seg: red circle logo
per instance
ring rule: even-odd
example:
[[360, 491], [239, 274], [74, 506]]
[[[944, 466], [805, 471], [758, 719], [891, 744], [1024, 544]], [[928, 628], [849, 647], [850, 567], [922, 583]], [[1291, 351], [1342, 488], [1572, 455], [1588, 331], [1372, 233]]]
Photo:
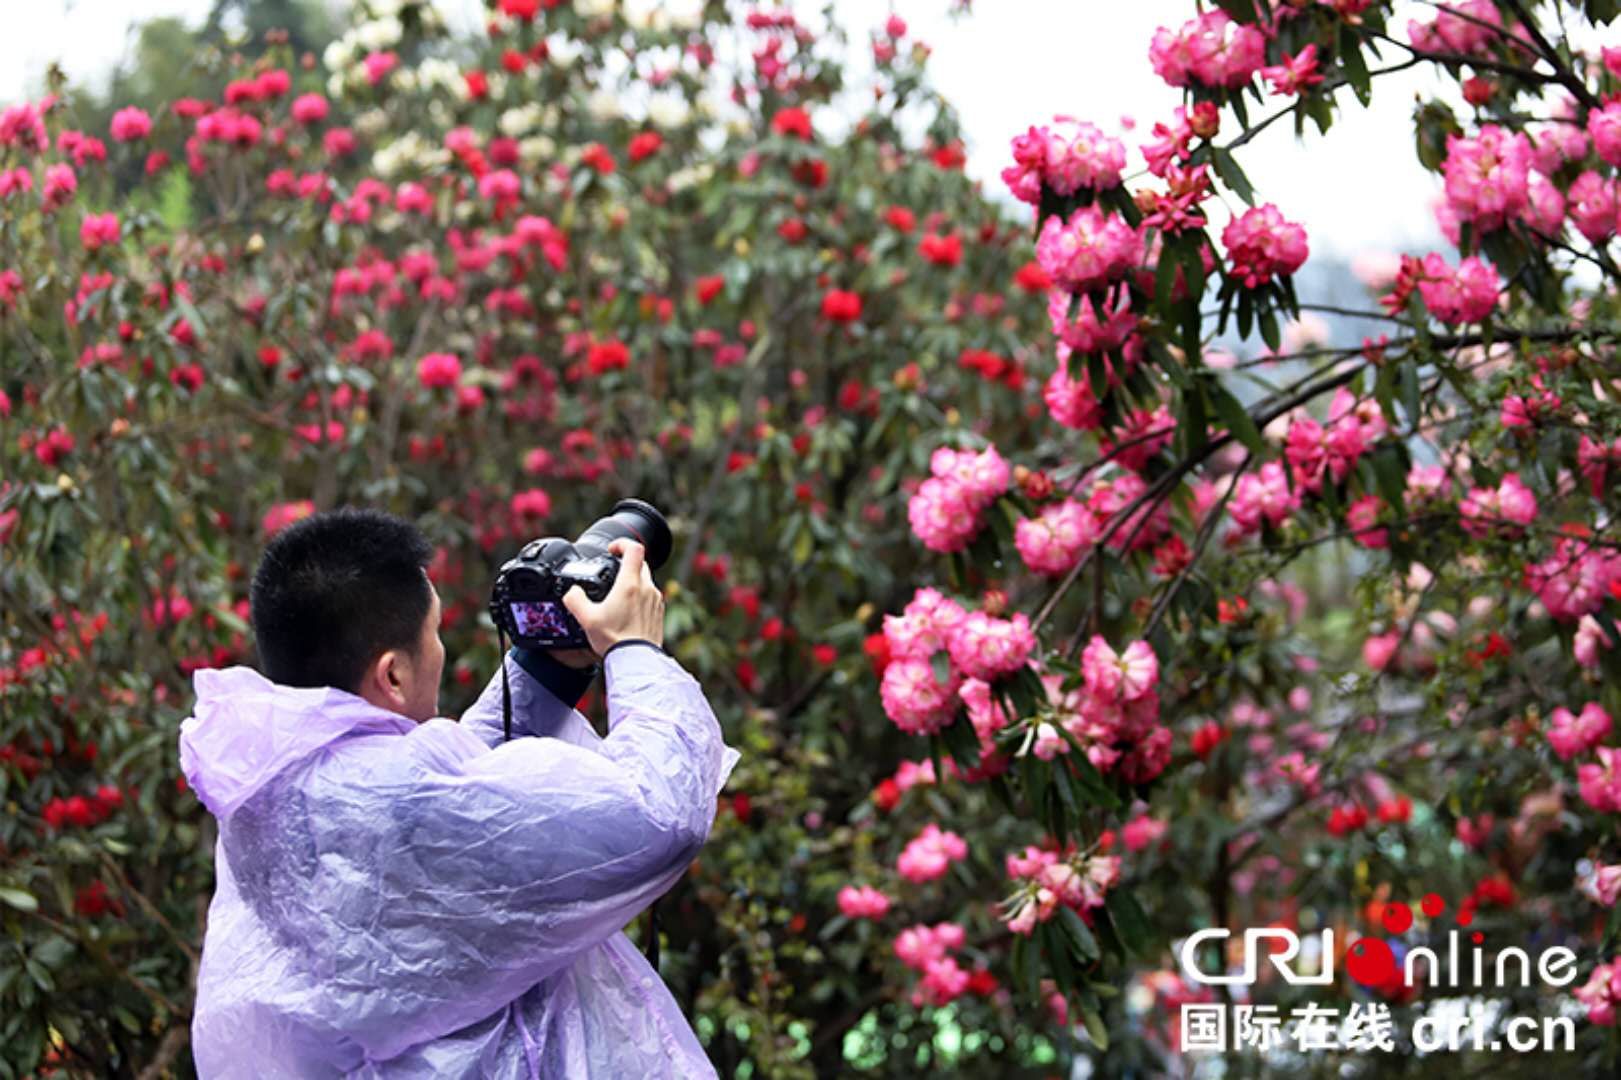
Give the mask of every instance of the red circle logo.
[[1349, 946], [1346, 955], [1346, 968], [1352, 979], [1366, 987], [1376, 987], [1388, 982], [1396, 975], [1396, 964], [1393, 952], [1382, 939], [1362, 937], [1358, 939]]
[[1401, 902], [1396, 902], [1384, 905], [1381, 915], [1381, 921], [1384, 928], [1389, 934], [1401, 934], [1405, 932], [1413, 925], [1413, 915], [1409, 906]]

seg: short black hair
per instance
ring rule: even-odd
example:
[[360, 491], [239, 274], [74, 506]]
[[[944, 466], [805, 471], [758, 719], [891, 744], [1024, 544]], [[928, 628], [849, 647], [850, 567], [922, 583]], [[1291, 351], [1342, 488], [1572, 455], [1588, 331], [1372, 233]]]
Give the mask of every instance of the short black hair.
[[432, 589], [425, 571], [433, 556], [433, 546], [413, 523], [390, 514], [370, 509], [341, 508], [308, 516], [275, 534], [260, 559], [251, 588], [251, 619], [263, 673], [275, 683], [297, 687], [334, 687], [356, 694], [368, 666], [387, 649], [402, 649], [415, 656], [432, 600]]

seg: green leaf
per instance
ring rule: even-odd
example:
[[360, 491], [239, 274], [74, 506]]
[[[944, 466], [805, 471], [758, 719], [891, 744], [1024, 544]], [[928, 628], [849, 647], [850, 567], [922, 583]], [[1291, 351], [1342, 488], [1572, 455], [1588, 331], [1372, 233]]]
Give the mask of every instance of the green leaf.
[[1092, 1009], [1082, 1009], [1083, 1022], [1088, 1035], [1100, 1050], [1106, 1051], [1109, 1045], [1107, 1029], [1100, 1014]]
[[29, 893], [20, 889], [5, 887], [0, 887], [0, 899], [13, 907], [26, 912], [34, 912], [38, 910], [39, 906], [37, 899]]
[[1139, 953], [1151, 938], [1151, 929], [1141, 908], [1133, 896], [1125, 890], [1117, 888], [1107, 894], [1105, 902], [1111, 921], [1117, 930], [1124, 945], [1132, 952]]
[[1401, 398], [1403, 407], [1407, 413], [1409, 424], [1416, 428], [1421, 419], [1421, 395], [1417, 369], [1419, 364], [1414, 360], [1403, 364], [1400, 371]]
[[1255, 206], [1254, 190], [1231, 151], [1223, 147], [1212, 147], [1212, 162], [1219, 177], [1226, 186], [1249, 206]]
[[1342, 66], [1348, 81], [1361, 104], [1367, 107], [1371, 98], [1371, 78], [1361, 47], [1360, 39], [1349, 23], [1341, 23], [1338, 39], [1338, 50]]
[[1083, 961], [1094, 962], [1101, 958], [1101, 951], [1095, 937], [1085, 923], [1073, 909], [1065, 906], [1060, 908], [1060, 922], [1066, 931], [1077, 954]]
[[1217, 415], [1235, 437], [1254, 453], [1264, 453], [1264, 445], [1261, 433], [1247, 410], [1227, 388], [1219, 383], [1211, 383], [1211, 399]]

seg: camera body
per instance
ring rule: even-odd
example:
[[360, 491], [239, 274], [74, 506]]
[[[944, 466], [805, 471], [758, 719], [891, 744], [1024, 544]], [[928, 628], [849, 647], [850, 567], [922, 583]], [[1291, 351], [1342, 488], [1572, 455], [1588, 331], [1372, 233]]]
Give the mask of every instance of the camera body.
[[643, 544], [649, 569], [657, 570], [671, 554], [672, 536], [668, 523], [657, 509], [640, 499], [620, 499], [608, 516], [598, 520], [575, 541], [552, 537], [533, 540], [499, 569], [488, 606], [493, 620], [515, 645], [537, 650], [590, 649], [589, 638], [561, 600], [577, 584], [591, 600], [599, 602], [607, 596], [616, 579], [621, 559], [606, 548], [612, 540], [626, 536]]

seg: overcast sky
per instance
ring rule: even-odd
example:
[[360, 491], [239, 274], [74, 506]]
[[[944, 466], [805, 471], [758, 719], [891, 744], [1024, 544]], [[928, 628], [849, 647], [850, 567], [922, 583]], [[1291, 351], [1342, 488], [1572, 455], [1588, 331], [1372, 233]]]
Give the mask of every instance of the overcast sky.
[[[997, 186], [1012, 136], [1055, 114], [1071, 114], [1126, 137], [1132, 170], [1142, 165], [1133, 140], [1146, 137], [1156, 120], [1168, 117], [1179, 96], [1154, 75], [1147, 61], [1148, 44], [1157, 25], [1180, 25], [1193, 9], [1187, 0], [977, 0], [975, 15], [959, 21], [947, 16], [948, 0], [833, 0], [857, 47], [893, 7], [932, 48], [934, 80], [960, 112], [969, 143], [969, 174]], [[1431, 77], [1415, 70], [1378, 80], [1373, 107], [1364, 110], [1344, 91], [1351, 106], [1325, 137], [1313, 128], [1297, 143], [1288, 123], [1279, 123], [1243, 150], [1240, 160], [1263, 197], [1306, 226], [1314, 251], [1351, 255], [1363, 250], [1425, 248], [1438, 242], [1429, 206], [1440, 185], [1413, 160], [1410, 119], [1415, 94], [1436, 85]], [[57, 59], [73, 78], [92, 78], [123, 56], [133, 37], [130, 24], [144, 17], [172, 13], [199, 20], [211, 6], [210, 0], [12, 0], [7, 33], [0, 36], [0, 100], [14, 100], [36, 85], [47, 63]], [[479, 0], [439, 0], [440, 10], [461, 25], [477, 19]], [[1137, 121], [1136, 132], [1121, 132], [1123, 115]], [[801, 3], [802, 10], [818, 9], [821, 3]], [[1392, 26], [1405, 28], [1406, 12]]]

